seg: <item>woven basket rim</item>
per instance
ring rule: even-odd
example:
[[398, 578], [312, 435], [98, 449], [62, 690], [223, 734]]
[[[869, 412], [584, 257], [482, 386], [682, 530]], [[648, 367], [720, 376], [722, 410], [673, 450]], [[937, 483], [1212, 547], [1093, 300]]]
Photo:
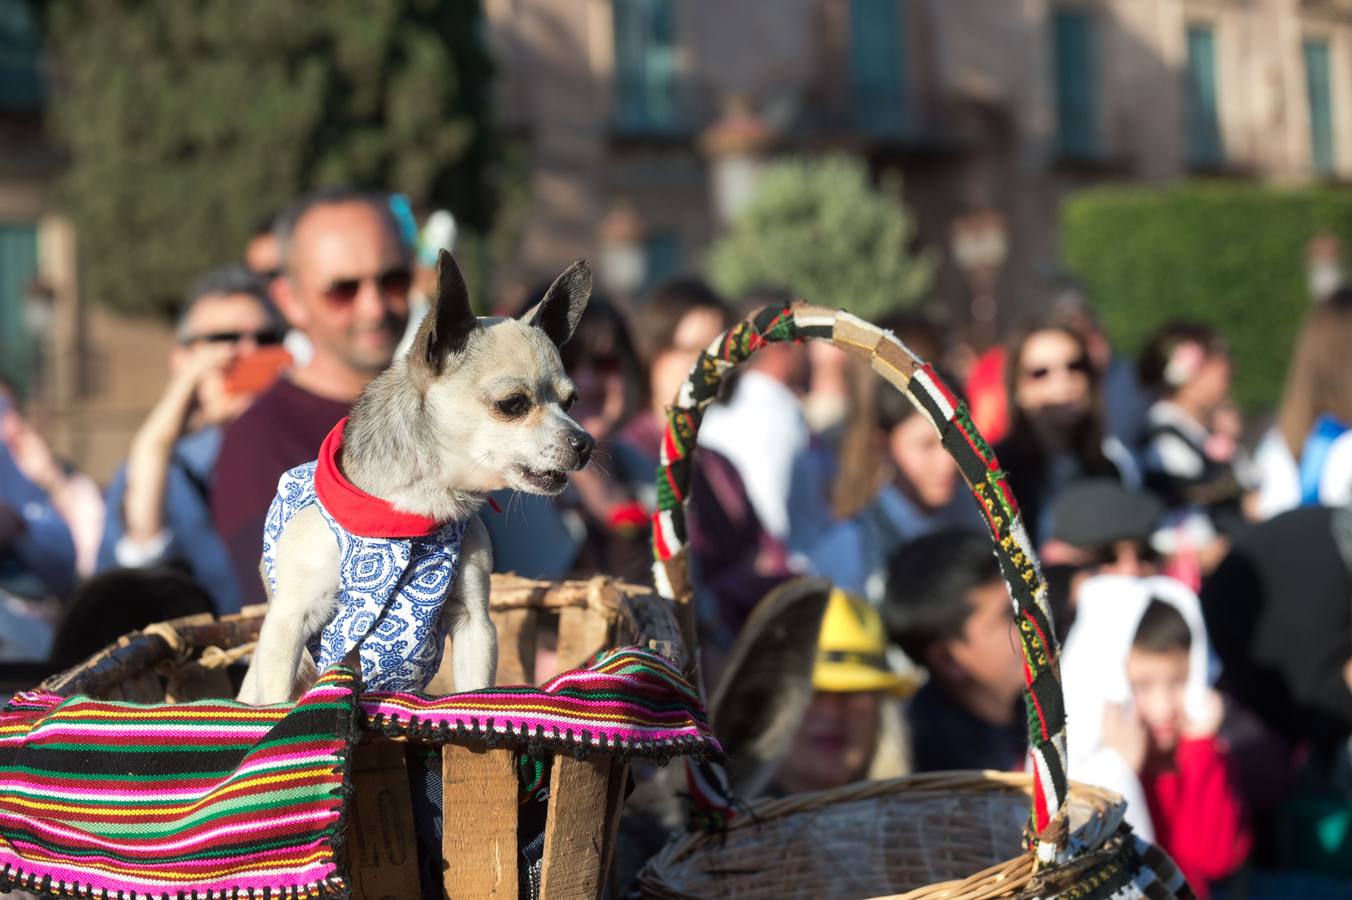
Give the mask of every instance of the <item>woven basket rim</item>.
[[[796, 794], [785, 797], [752, 801], [748, 805], [749, 813], [734, 818], [723, 832], [691, 832], [668, 844], [659, 856], [673, 855], [673, 861], [710, 843], [722, 840], [725, 835], [746, 829], [761, 828], [783, 818], [820, 808], [865, 800], [874, 800], [904, 793], [906, 800], [951, 796], [955, 793], [995, 792], [1026, 797], [1033, 791], [1033, 776], [1029, 773], [988, 770], [950, 770], [910, 774], [880, 781], [862, 781], [836, 788]], [[1126, 802], [1120, 795], [1105, 788], [1071, 780], [1071, 801], [1094, 806], [1108, 834], [1115, 831], [1125, 812]], [[1071, 834], [1073, 842], [1088, 826], [1082, 826]]]
[[[185, 665], [210, 646], [227, 649], [255, 640], [268, 608], [266, 604], [250, 604], [235, 613], [220, 616], [207, 612], [167, 619], [125, 634], [85, 659], [45, 678], [37, 688], [64, 695], [91, 691], [89, 679], [97, 677], [100, 684], [139, 674], [166, 662]], [[679, 630], [666, 604], [650, 588], [629, 583], [609, 575], [598, 575], [588, 579], [533, 579], [511, 573], [493, 573], [490, 610], [533, 609], [547, 614], [570, 608], [594, 609], [612, 619], [644, 613], [642, 625], [654, 631], [637, 635], [641, 644], [679, 662], [684, 659], [684, 648], [679, 645]], [[663, 642], [652, 646], [653, 639]]]

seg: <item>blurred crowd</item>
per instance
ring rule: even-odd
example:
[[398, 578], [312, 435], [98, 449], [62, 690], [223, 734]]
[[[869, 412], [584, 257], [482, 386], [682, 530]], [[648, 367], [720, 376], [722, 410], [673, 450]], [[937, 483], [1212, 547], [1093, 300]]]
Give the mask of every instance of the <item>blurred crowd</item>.
[[[1068, 280], [1055, 285], [999, 347], [974, 349], [921, 315], [900, 314], [882, 324], [939, 368], [995, 448], [1043, 561], [1062, 641], [1072, 776], [1124, 793], [1131, 825], [1170, 851], [1202, 895], [1258, 866], [1352, 877], [1352, 290], [1314, 300], [1292, 352], [1280, 409], [1272, 422], [1245, 421], [1229, 397], [1235, 360], [1213, 326], [1187, 321], [1163, 326], [1133, 360], [1114, 349], [1082, 288]], [[127, 630], [197, 611], [226, 614], [265, 600], [258, 567], [265, 514], [282, 472], [309, 460], [368, 383], [404, 350], [435, 289], [435, 257], [454, 237], [438, 217], [418, 226], [406, 204], [384, 194], [337, 188], [307, 196], [259, 227], [238, 262], [205, 274], [184, 298], [162, 391], [106, 491], [51, 453], [12, 387], [0, 389], [0, 659], [75, 664]], [[836, 587], [821, 630], [812, 706], [772, 789], [787, 793], [919, 770], [1025, 767], [1024, 671], [1009, 601], [981, 515], [930, 423], [864, 365], [825, 344], [766, 346], [744, 366], [703, 421], [692, 498], [690, 545], [705, 663], [715, 673], [761, 596], [799, 574], [823, 575]], [[504, 494], [486, 516], [499, 570], [548, 579], [607, 573], [640, 583], [650, 579], [649, 527], [664, 411], [702, 349], [751, 308], [789, 301], [793, 284], [726, 299], [697, 279], [666, 281], [630, 305], [595, 296], [562, 357], [579, 393], [572, 415], [599, 442], [595, 460], [556, 498]], [[517, 315], [544, 293], [488, 304], [494, 314]]]

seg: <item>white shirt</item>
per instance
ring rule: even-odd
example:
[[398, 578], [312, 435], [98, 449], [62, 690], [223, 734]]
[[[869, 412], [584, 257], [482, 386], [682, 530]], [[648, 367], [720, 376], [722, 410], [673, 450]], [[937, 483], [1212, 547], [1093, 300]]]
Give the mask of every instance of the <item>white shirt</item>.
[[[1265, 520], [1301, 505], [1302, 493], [1299, 466], [1277, 429], [1272, 429], [1261, 440], [1255, 452], [1254, 465], [1259, 482], [1258, 511], [1261, 518]], [[1352, 430], [1335, 439], [1326, 458], [1320, 481], [1319, 501], [1321, 505], [1333, 507], [1346, 505], [1352, 501]]]
[[1152, 405], [1147, 415], [1147, 428], [1154, 428], [1164, 426], [1172, 427], [1192, 441], [1192, 445], [1177, 434], [1166, 432], [1152, 438], [1145, 449], [1145, 465], [1148, 470], [1183, 479], [1201, 477], [1204, 471], [1205, 459], [1196, 448], [1205, 446], [1209, 436], [1208, 429], [1171, 401], [1161, 400]]
[[766, 532], [779, 540], [787, 540], [789, 529], [788, 502], [795, 458], [808, 447], [810, 434], [801, 402], [797, 395], [780, 381], [751, 369], [742, 374], [730, 402], [712, 406], [707, 410], [698, 434], [698, 444], [723, 455], [731, 462], [744, 482], [750, 503]]

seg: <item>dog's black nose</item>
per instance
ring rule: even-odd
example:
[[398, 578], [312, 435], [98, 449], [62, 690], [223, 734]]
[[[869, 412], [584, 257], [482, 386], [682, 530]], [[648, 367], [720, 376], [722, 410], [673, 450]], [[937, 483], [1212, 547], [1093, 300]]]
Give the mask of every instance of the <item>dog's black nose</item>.
[[580, 431], [570, 432], [567, 438], [568, 444], [576, 455], [578, 468], [585, 466], [589, 460], [596, 443], [594, 438], [590, 434]]

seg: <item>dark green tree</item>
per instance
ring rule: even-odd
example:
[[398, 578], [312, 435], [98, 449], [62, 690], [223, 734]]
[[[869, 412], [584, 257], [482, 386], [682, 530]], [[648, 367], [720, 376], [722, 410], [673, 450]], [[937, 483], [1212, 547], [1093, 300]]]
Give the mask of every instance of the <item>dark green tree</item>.
[[70, 152], [71, 164], [60, 186], [60, 199], [80, 235], [84, 295], [123, 311], [168, 314], [192, 280], [210, 267], [238, 258], [253, 226], [307, 189], [344, 182], [408, 193], [416, 209], [444, 205], [468, 228], [486, 229], [494, 210], [491, 171], [495, 150], [490, 115], [491, 64], [482, 41], [481, 10], [476, 0], [336, 0], [293, 2], [270, 0], [50, 0], [44, 5], [47, 42], [56, 78], [50, 97], [55, 136]]
[[931, 285], [937, 258], [928, 251], [915, 252], [915, 221], [901, 201], [897, 182], [876, 189], [869, 181], [867, 167], [859, 160], [838, 156], [819, 159], [785, 159], [766, 167], [752, 200], [709, 251], [708, 274], [721, 290], [732, 296], [761, 285], [783, 286], [818, 305], [842, 308], [865, 318], [876, 318], [919, 303]]

